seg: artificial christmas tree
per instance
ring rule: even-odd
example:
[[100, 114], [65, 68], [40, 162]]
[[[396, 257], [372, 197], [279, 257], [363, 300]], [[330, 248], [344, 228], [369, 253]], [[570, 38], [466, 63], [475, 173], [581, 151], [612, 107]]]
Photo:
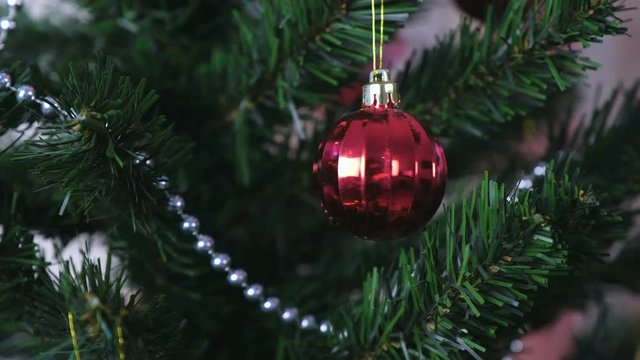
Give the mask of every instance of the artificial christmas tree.
[[[633, 293], [639, 289], [635, 243], [627, 239], [635, 211], [629, 200], [638, 192], [638, 85], [617, 92], [577, 127], [562, 116], [542, 112], [558, 94], [576, 87], [597, 64], [576, 49], [627, 31], [619, 19], [625, 5], [615, 0], [510, 1], [500, 14], [477, 25], [468, 20], [434, 46], [414, 55], [395, 78], [405, 111], [421, 124], [413, 128], [410, 146], [436, 135], [443, 145], [429, 142], [434, 153], [426, 168], [440, 170], [446, 149], [449, 187], [440, 212], [426, 227], [420, 228], [439, 203], [445, 178], [434, 181], [433, 204], [408, 231], [393, 232], [407, 237], [388, 242], [359, 241], [326, 220], [313, 194], [315, 150], [339, 116], [354, 109], [341, 108], [335, 95], [366, 72], [376, 33], [388, 38], [408, 21], [418, 4], [409, 0], [384, 1], [384, 27], [370, 29], [380, 1], [344, 0], [303, 0], [199, 2], [113, 1], [76, 2], [74, 7], [90, 14], [65, 23], [64, 32], [28, 15], [30, 4], [6, 0], [0, 30], [3, 45], [0, 81], [0, 340], [0, 357], [55, 359], [315, 359], [491, 359], [529, 350], [511, 343], [533, 328], [547, 323], [566, 306], [607, 308], [606, 294], [613, 285]], [[504, 139], [521, 137], [523, 121], [550, 119], [547, 157], [521, 167], [494, 166], [486, 176], [484, 162]], [[627, 358], [639, 347], [633, 326], [620, 327], [612, 337], [598, 333], [612, 318], [603, 315], [576, 341], [575, 358]], [[63, 249], [81, 234], [104, 237], [111, 251], [105, 263], [84, 255], [80, 264], [67, 263]], [[53, 262], [63, 265], [53, 274], [40, 247], [55, 243]], [[394, 136], [381, 134], [364, 145], [385, 149]], [[376, 230], [380, 222], [358, 222], [364, 232]], [[388, 155], [376, 151], [373, 164]], [[623, 256], [607, 255], [619, 247]]]

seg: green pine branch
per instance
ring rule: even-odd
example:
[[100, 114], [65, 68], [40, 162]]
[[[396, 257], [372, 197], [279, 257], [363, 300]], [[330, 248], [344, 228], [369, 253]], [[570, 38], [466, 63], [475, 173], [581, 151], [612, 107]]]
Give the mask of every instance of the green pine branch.
[[[230, 45], [213, 51], [210, 69], [215, 93], [222, 107], [227, 109], [228, 120], [233, 120], [244, 107], [264, 103], [284, 108], [294, 99], [306, 104], [317, 103], [349, 76], [360, 72], [362, 65], [371, 58], [371, 5], [369, 0], [272, 0], [248, 4], [243, 12], [236, 11], [233, 15], [238, 31], [237, 39]], [[385, 39], [404, 23], [410, 14], [417, 9], [415, 0], [387, 0], [385, 4]]]
[[508, 199], [505, 187], [485, 178], [480, 188], [458, 206], [451, 206], [443, 217], [427, 229], [419, 250], [410, 249], [402, 253], [396, 266], [386, 273], [377, 269], [370, 272], [363, 286], [362, 300], [338, 319], [333, 353], [339, 358], [354, 357], [360, 359], [386, 358], [479, 359], [502, 350], [496, 345], [496, 339], [513, 336], [525, 326], [525, 317], [530, 311], [539, 290], [552, 284], [554, 277], [579, 277], [588, 264], [599, 259], [602, 241], [621, 234], [619, 218], [604, 211], [587, 188], [577, 186], [575, 175], [562, 171], [556, 176], [551, 166], [533, 190]]
[[95, 229], [95, 225], [84, 221], [82, 216], [69, 215], [62, 217], [58, 215], [60, 206], [64, 200], [64, 194], [48, 192], [37, 192], [33, 190], [38, 186], [29, 175], [28, 169], [11, 160], [12, 152], [0, 156], [0, 224], [4, 224], [14, 222], [48, 237], [60, 239], [64, 243], [75, 237], [78, 233], [91, 232]]
[[[627, 90], [620, 88], [616, 89], [604, 105], [594, 111], [589, 121], [584, 121], [571, 142], [564, 149], [583, 155], [580, 158], [580, 165], [588, 175], [594, 177], [591, 181], [593, 185], [601, 194], [602, 201], [613, 206], [618, 206], [628, 199], [629, 194], [635, 194], [640, 193], [640, 144], [637, 140], [640, 135], [640, 102], [638, 98], [640, 91], [640, 82], [637, 82]], [[564, 129], [561, 136], [566, 136], [568, 131]]]
[[[80, 231], [87, 224], [89, 230], [106, 232], [112, 236], [113, 243], [131, 252], [137, 247], [127, 241], [142, 243], [138, 254], [143, 262], [150, 249], [158, 252], [154, 258], [164, 266], [171, 257], [170, 269], [191, 277], [207, 268], [206, 262], [194, 268], [193, 263], [202, 259], [202, 255], [193, 252], [192, 238], [178, 231], [179, 217], [165, 209], [166, 195], [154, 187], [153, 182], [163, 169], [174, 169], [183, 162], [191, 147], [174, 135], [166, 119], [152, 112], [151, 108], [157, 99], [155, 93], [146, 91], [144, 81], [135, 85], [130, 78], [117, 75], [111, 60], [101, 60], [96, 63], [71, 68], [67, 86], [60, 98], [62, 107], [71, 115], [69, 119], [52, 122], [43, 122], [39, 127], [39, 137], [19, 145], [9, 155], [20, 164], [15, 169], [28, 169], [29, 182], [0, 198], [4, 204], [20, 203], [25, 209], [15, 212], [20, 220], [36, 229], [42, 229], [46, 222], [58, 222], [61, 230], [65, 221], [75, 221], [76, 231]], [[40, 225], [28, 222], [30, 211], [41, 211], [44, 201], [34, 205], [32, 199], [37, 198], [29, 191], [43, 194], [38, 198], [58, 202], [52, 212], [39, 212], [45, 218]], [[7, 176], [7, 184], [20, 180]], [[87, 218], [84, 223], [79, 221], [79, 215]], [[145, 161], [152, 161], [154, 166], [146, 166]], [[134, 254], [122, 252], [125, 258]]]
[[[40, 360], [61, 357], [74, 358], [76, 348], [82, 358], [103, 359], [121, 358], [120, 353], [129, 358], [173, 359], [180, 354], [185, 355], [182, 345], [180, 318], [176, 316], [161, 297], [143, 299], [138, 292], [133, 292], [125, 299], [122, 291], [126, 278], [122, 269], [115, 272], [111, 265], [110, 254], [103, 270], [100, 262], [94, 263], [84, 255], [82, 265], [78, 269], [60, 258], [63, 268], [58, 275], [49, 274], [46, 269], [47, 264], [37, 256], [38, 250], [27, 231], [17, 226], [7, 228], [0, 242], [0, 275], [3, 294], [0, 298], [0, 351], [3, 355], [27, 356], [31, 358], [37, 353]], [[71, 324], [74, 328], [75, 336], [71, 333]]]
[[[146, 92], [144, 81], [134, 85], [131, 79], [115, 75], [112, 61], [100, 61], [96, 64], [72, 67], [65, 91], [61, 96], [62, 107], [71, 115], [70, 120], [41, 124], [38, 138], [27, 142], [15, 151], [14, 158], [25, 163], [30, 169], [34, 179], [39, 182], [39, 190], [54, 189], [66, 194], [67, 199], [61, 204], [60, 213], [64, 212], [68, 203], [68, 208], [87, 215], [94, 204], [125, 204], [131, 218], [142, 219], [149, 208], [156, 206], [154, 197], [150, 192], [152, 175], [144, 171], [144, 166], [134, 164], [140, 155], [155, 162], [155, 167], [161, 169], [179, 160], [183, 161], [188, 147], [173, 135], [171, 127], [164, 117], [154, 114], [151, 109], [158, 98], [153, 92]], [[119, 213], [122, 208], [111, 208], [111, 211]]]
[[[638, 206], [628, 201], [630, 194], [637, 194], [639, 190], [637, 184], [640, 179], [637, 172], [640, 167], [640, 144], [637, 140], [640, 135], [640, 128], [637, 121], [640, 117], [640, 101], [638, 96], [640, 89], [640, 83], [636, 83], [626, 89], [620, 87], [614, 90], [602, 105], [594, 109], [590, 117], [582, 117], [576, 129], [575, 120], [579, 118], [571, 113], [567, 116], [567, 120], [550, 124], [550, 137], [549, 158], [558, 157], [568, 158], [580, 166], [584, 173], [584, 177], [598, 195], [598, 200], [604, 207], [616, 209], [616, 213], [622, 217], [624, 230], [633, 230], [633, 221], [638, 213]], [[613, 247], [618, 249], [613, 257], [609, 258], [606, 264], [590, 269], [586, 269], [586, 282], [575, 282], [567, 281], [562, 289], [551, 290], [547, 292], [542, 300], [545, 304], [543, 313], [552, 314], [558, 309], [566, 307], [567, 303], [592, 304], [604, 308], [607, 298], [602, 297], [602, 293], [606, 294], [610, 288], [625, 289], [632, 292], [640, 292], [640, 281], [637, 275], [639, 268], [638, 263], [639, 245], [637, 237], [615, 236], [611, 240], [618, 240]], [[603, 324], [593, 326], [593, 333], [585, 333], [581, 340], [574, 358], [584, 358], [586, 353], [596, 354], [598, 349], [611, 354], [615, 358], [625, 358], [612, 345], [611, 339], [604, 336], [609, 330], [606, 324], [617, 321], [607, 315], [602, 319]], [[633, 330], [621, 326], [616, 333], [625, 337]], [[608, 243], [604, 243], [607, 248], [612, 246]]]
[[[173, 311], [179, 312], [191, 326], [183, 331], [172, 324], [161, 328], [178, 330], [203, 344], [200, 348], [192, 350], [200, 355], [207, 347], [212, 338], [224, 330], [211, 325], [211, 318], [224, 323], [232, 317], [237, 320], [240, 309], [246, 312], [247, 321], [258, 315], [246, 311], [247, 304], [243, 302], [228, 302], [230, 296], [242, 296], [238, 289], [229, 287], [222, 276], [214, 277], [206, 255], [193, 251], [194, 236], [180, 231], [180, 217], [166, 209], [166, 195], [153, 186], [153, 180], [165, 169], [177, 169], [185, 160], [185, 153], [189, 150], [172, 132], [165, 119], [149, 111], [156, 95], [144, 91], [143, 83], [135, 84], [128, 78], [117, 75], [111, 62], [101, 62], [72, 68], [66, 89], [60, 97], [63, 109], [73, 115], [69, 120], [52, 123], [42, 123], [40, 136], [17, 147], [9, 154], [25, 168], [29, 169], [33, 185], [28, 187], [59, 200], [57, 210], [88, 216], [92, 230], [106, 232], [113, 250], [127, 263], [128, 273], [143, 287], [146, 295], [152, 299], [156, 296], [165, 296]], [[26, 219], [31, 211], [37, 211], [39, 207], [25, 206], [29, 203], [22, 197], [15, 199], [0, 197], [2, 204], [14, 200], [24, 207], [17, 218]], [[136, 155], [145, 151], [156, 164], [148, 170], [144, 164], [135, 164]], [[70, 218], [66, 213], [61, 216], [48, 216], [43, 222], [65, 221]], [[273, 330], [275, 323], [254, 327], [259, 331]], [[144, 325], [144, 320], [134, 321], [129, 326]], [[178, 179], [172, 187], [180, 187], [179, 178], [171, 176], [172, 180]], [[90, 350], [94, 347], [89, 342], [81, 347]], [[130, 337], [131, 341], [142, 338], [135, 334]], [[45, 324], [55, 320], [48, 318], [40, 321]], [[150, 336], [158, 330], [148, 329]], [[213, 302], [219, 306], [210, 307]]]
[[424, 120], [434, 132], [444, 134], [465, 133], [481, 135], [491, 128], [491, 123], [504, 122], [526, 114], [533, 109], [543, 106], [550, 95], [571, 88], [584, 79], [586, 70], [596, 69], [598, 64], [574, 51], [575, 47], [588, 47], [591, 43], [598, 42], [603, 36], [625, 34], [626, 30], [617, 16], [625, 7], [617, 0], [550, 0], [529, 2], [512, 0], [497, 21], [490, 10], [487, 15], [482, 31], [476, 30], [469, 20], [465, 21], [458, 30], [445, 37], [439, 44], [407, 64], [407, 69], [399, 78], [406, 109]]

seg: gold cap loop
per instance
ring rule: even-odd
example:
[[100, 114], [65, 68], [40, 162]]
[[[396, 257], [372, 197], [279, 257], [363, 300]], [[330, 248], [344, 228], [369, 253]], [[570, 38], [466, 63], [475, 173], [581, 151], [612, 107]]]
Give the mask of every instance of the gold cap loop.
[[389, 70], [383, 69], [379, 69], [371, 72], [369, 76], [369, 83], [363, 86], [363, 94], [362, 96], [363, 106], [370, 107], [394, 107], [398, 106], [400, 102], [400, 98], [397, 84], [391, 81]]

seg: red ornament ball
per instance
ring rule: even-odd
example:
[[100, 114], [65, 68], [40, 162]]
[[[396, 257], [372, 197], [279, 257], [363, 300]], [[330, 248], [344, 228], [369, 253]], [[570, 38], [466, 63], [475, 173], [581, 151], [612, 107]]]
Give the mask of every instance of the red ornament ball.
[[378, 240], [392, 239], [414, 233], [427, 223], [436, 212], [443, 198], [447, 176], [447, 166], [443, 148], [426, 131], [417, 120], [407, 113], [396, 108], [391, 101], [381, 104], [376, 103], [367, 107], [366, 102], [362, 109], [347, 115], [342, 119], [324, 142], [320, 144], [314, 168], [322, 208], [331, 220], [359, 237]]

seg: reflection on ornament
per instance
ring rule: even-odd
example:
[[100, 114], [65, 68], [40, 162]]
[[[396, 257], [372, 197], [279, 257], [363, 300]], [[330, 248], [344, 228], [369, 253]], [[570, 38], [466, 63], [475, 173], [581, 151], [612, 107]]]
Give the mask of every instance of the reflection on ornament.
[[363, 87], [363, 105], [361, 109], [344, 117], [324, 142], [320, 144], [314, 170], [322, 207], [331, 220], [345, 228], [357, 236], [376, 240], [391, 239], [415, 233], [433, 216], [441, 202], [446, 184], [447, 166], [443, 148], [432, 138], [415, 118], [398, 108], [399, 96], [396, 84], [391, 82], [387, 70], [376, 70], [371, 73], [370, 83]]

